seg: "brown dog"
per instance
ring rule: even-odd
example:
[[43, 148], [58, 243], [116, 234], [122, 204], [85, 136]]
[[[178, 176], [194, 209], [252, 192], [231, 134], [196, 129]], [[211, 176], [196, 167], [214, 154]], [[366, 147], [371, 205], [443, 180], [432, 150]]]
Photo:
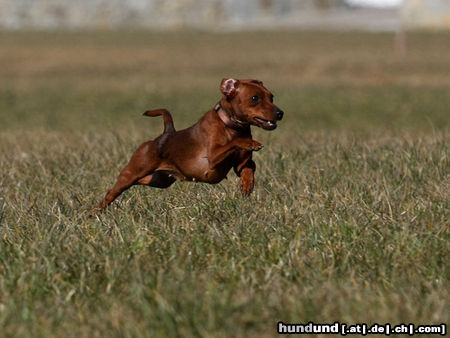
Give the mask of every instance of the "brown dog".
[[206, 113], [197, 123], [186, 129], [179, 131], [175, 131], [171, 115], [167, 110], [163, 109], [144, 112], [145, 116], [157, 116], [162, 115], [164, 120], [164, 132], [154, 140], [143, 143], [135, 152], [129, 162], [121, 172], [114, 187], [109, 191], [95, 210], [103, 209], [113, 201], [124, 191], [134, 185], [141, 184], [159, 188], [166, 188], [173, 184], [176, 179], [185, 181], [202, 182], [215, 184], [224, 179], [232, 167], [240, 178], [240, 186], [243, 195], [248, 196], [254, 188], [254, 180], [255, 164], [252, 160], [252, 151], [259, 151], [263, 146], [252, 138], [250, 126], [254, 125], [271, 131], [277, 127], [276, 120], [282, 120], [283, 112], [273, 104], [273, 96], [270, 91], [266, 89], [261, 81], [249, 80], [222, 79], [221, 86], [222, 98], [215, 108]]

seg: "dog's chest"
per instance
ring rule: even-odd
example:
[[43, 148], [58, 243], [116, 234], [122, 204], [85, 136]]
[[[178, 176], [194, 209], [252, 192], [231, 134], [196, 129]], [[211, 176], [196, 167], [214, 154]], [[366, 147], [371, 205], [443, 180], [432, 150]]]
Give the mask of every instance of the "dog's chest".
[[210, 167], [210, 161], [206, 151], [198, 154], [192, 158], [192, 165], [189, 167], [192, 169], [185, 173], [187, 180], [214, 184], [219, 182], [224, 179], [229, 171], [233, 165], [233, 153], [226, 157], [213, 168]]

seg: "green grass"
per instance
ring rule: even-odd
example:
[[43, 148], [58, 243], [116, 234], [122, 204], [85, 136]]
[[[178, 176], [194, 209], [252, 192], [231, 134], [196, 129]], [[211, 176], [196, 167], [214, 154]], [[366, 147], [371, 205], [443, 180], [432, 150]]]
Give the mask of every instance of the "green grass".
[[[0, 74], [0, 94], [0, 335], [25, 337], [94, 336], [276, 336], [276, 322], [416, 323], [425, 324], [448, 322], [449, 311], [450, 129], [450, 67], [448, 34], [410, 34], [408, 55], [395, 55], [390, 34], [293, 32], [224, 34], [123, 32], [119, 33], [0, 33]], [[228, 179], [215, 186], [178, 182], [167, 190], [134, 187], [122, 195], [105, 213], [90, 219], [85, 213], [102, 198], [137, 145], [161, 133], [163, 121], [140, 116], [145, 109], [164, 107], [172, 111], [178, 129], [192, 124], [219, 99], [219, 82], [225, 75], [263, 80], [286, 115], [275, 131], [254, 130], [254, 138], [266, 146], [254, 156], [257, 167], [255, 191], [249, 199], [240, 197], [237, 178], [230, 172]]]

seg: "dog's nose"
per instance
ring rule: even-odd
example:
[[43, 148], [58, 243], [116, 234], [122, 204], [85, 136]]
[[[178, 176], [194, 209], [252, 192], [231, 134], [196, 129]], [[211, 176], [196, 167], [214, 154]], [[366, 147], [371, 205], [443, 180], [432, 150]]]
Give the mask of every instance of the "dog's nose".
[[279, 109], [275, 111], [276, 116], [277, 120], [281, 120], [283, 118], [284, 112], [281, 110]]

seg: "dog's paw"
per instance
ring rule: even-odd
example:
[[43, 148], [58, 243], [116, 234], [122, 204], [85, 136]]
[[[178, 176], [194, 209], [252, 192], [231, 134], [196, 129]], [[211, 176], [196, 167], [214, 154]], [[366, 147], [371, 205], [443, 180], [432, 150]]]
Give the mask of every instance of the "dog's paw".
[[251, 150], [253, 151], [257, 151], [261, 150], [264, 146], [260, 143], [256, 141], [253, 141], [253, 144]]
[[86, 215], [89, 218], [91, 218], [97, 215], [102, 211], [103, 211], [103, 209], [97, 206], [98, 207], [95, 207], [88, 211]]
[[253, 189], [252, 188], [247, 186], [242, 186], [242, 184], [240, 188], [242, 196], [245, 197], [249, 197]]
[[263, 147], [264, 146], [260, 143], [256, 141], [249, 139], [244, 141], [240, 144], [241, 148], [242, 148], [248, 151], [258, 151], [262, 149]]
[[241, 180], [240, 185], [241, 195], [242, 193], [243, 197], [248, 197], [252, 193], [254, 186], [253, 180]]

